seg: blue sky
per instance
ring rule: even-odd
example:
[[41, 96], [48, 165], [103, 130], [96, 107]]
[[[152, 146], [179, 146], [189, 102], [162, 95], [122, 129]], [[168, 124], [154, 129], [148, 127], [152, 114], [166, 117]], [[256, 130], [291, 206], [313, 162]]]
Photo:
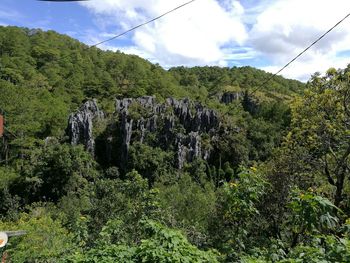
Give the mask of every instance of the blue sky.
[[[240, 0], [198, 0], [193, 3], [155, 22], [125, 36], [102, 45], [102, 49], [120, 50], [125, 53], [136, 54], [166, 68], [179, 65], [190, 66], [201, 65], [238, 66], [250, 65], [272, 72], [276, 71], [320, 35], [350, 11], [350, 1], [346, 0]], [[0, 0], [0, 25], [13, 25], [31, 28], [51, 29], [70, 36], [90, 45], [110, 37], [184, 3], [184, 0], [94, 0], [76, 3], [53, 3], [30, 0]], [[340, 26], [282, 74], [287, 77], [306, 80], [316, 71], [323, 72], [330, 67], [345, 67], [350, 61], [350, 19]]]

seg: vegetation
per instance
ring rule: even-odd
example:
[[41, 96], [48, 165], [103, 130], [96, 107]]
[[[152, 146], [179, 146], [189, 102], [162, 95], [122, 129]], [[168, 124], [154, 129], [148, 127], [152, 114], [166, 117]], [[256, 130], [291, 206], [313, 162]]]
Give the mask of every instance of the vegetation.
[[[0, 250], [0, 254], [6, 251], [12, 262], [282, 262], [350, 262], [350, 88], [349, 83], [350, 67], [342, 70], [331, 69], [323, 76], [316, 74], [306, 84], [278, 77], [252, 95], [252, 91], [270, 75], [254, 68], [178, 67], [167, 71], [136, 56], [90, 48], [70, 38], [51, 31], [32, 30], [14, 27], [0, 27], [0, 108], [6, 117], [6, 132], [0, 143], [0, 230], [26, 230], [27, 234], [20, 237], [11, 237], [8, 245]], [[214, 157], [209, 159], [195, 158], [179, 169], [173, 161], [178, 149], [166, 148], [160, 143], [161, 129], [130, 146], [125, 168], [105, 160], [102, 151], [93, 156], [80, 145], [68, 144], [65, 131], [69, 114], [89, 98], [96, 98], [105, 110], [109, 120], [113, 118], [113, 98], [135, 97], [153, 94], [159, 102], [170, 96], [177, 98], [188, 97], [218, 112], [221, 124], [215, 134], [208, 132], [201, 135], [203, 147], [211, 148]], [[95, 127], [96, 140], [105, 140], [105, 130], [120, 135], [112, 122], [105, 121]], [[147, 110], [136, 103], [131, 105], [129, 117], [139, 121], [148, 115]], [[235, 99], [229, 102], [222, 101], [223, 94], [236, 95]], [[215, 137], [215, 146], [207, 143]]]

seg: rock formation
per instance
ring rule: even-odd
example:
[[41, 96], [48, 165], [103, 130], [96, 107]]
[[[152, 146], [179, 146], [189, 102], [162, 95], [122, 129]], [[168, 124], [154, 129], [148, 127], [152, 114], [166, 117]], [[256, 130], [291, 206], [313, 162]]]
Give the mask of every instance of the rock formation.
[[[150, 96], [145, 96], [134, 99], [130, 98], [116, 99], [115, 104], [115, 116], [118, 120], [117, 125], [119, 132], [112, 134], [108, 134], [107, 138], [109, 142], [113, 141], [113, 137], [120, 136], [118, 148], [120, 167], [126, 167], [130, 145], [135, 141], [143, 143], [148, 134], [153, 133], [158, 134], [157, 140], [160, 147], [166, 150], [170, 148], [176, 150], [176, 160], [174, 160], [178, 167], [182, 168], [185, 162], [190, 162], [199, 157], [206, 159], [210, 158], [210, 151], [207, 149], [202, 149], [201, 136], [203, 133], [210, 134], [215, 133], [220, 124], [218, 114], [213, 110], [207, 108], [199, 103], [195, 103], [186, 98], [178, 100], [173, 98], [169, 98], [163, 103], [158, 103], [154, 97]], [[67, 131], [72, 144], [84, 144], [86, 149], [90, 152], [94, 154], [95, 144], [93, 133], [93, 126], [94, 120], [104, 118], [104, 114], [99, 109], [95, 100], [86, 102], [76, 113], [70, 115]], [[110, 142], [105, 149], [112, 153]]]
[[94, 120], [100, 119], [104, 118], [104, 113], [99, 110], [96, 100], [86, 102], [81, 106], [77, 112], [73, 113], [69, 116], [67, 131], [71, 144], [75, 145], [79, 144], [83, 144], [88, 152], [93, 154], [95, 149], [95, 141], [93, 135], [93, 124]]
[[242, 95], [240, 92], [225, 92], [221, 95], [220, 102], [222, 103], [229, 104], [233, 102], [234, 101], [241, 99]]

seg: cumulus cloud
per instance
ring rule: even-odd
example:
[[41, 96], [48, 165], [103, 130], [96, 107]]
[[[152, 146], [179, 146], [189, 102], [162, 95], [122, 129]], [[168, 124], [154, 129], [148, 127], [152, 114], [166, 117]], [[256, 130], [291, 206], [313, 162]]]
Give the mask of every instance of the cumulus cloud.
[[[105, 44], [102, 48], [114, 50], [118, 49], [126, 53], [133, 53], [166, 67], [181, 65], [191, 66], [200, 65], [246, 65], [260, 60], [264, 70], [275, 72], [338, 21], [350, 10], [350, 0], [263, 0], [259, 1], [251, 0], [198, 0], [185, 7], [154, 22], [132, 32], [127, 36]], [[183, 3], [184, 0], [93, 0], [80, 3], [93, 13], [97, 24], [102, 33], [89, 36], [97, 41], [105, 39], [109, 35], [118, 33], [157, 16]], [[339, 52], [350, 50], [350, 31], [349, 20], [328, 35], [281, 74], [287, 77], [307, 80], [311, 74], [317, 71], [323, 72], [330, 67], [345, 67], [348, 62], [345, 56], [339, 56]]]
[[[271, 65], [263, 69], [273, 72], [277, 70], [341, 19], [350, 11], [350, 1], [346, 0], [310, 0], [306, 1], [302, 0], [295, 0], [291, 1], [281, 0], [268, 4], [260, 13], [256, 14], [255, 23], [249, 33], [249, 40], [252, 46], [269, 60]], [[330, 67], [345, 67], [347, 63], [346, 58], [337, 56], [340, 51], [349, 50], [350, 46], [350, 32], [349, 21], [346, 21], [338, 27], [319, 42], [310, 50], [281, 74], [290, 77], [305, 80], [313, 73], [317, 71], [321, 72]]]
[[[169, 66], [182, 64], [190, 66], [197, 65], [226, 64], [224, 59], [228, 56], [226, 46], [233, 46], [242, 45], [247, 38], [248, 34], [244, 24], [241, 20], [244, 14], [244, 10], [239, 1], [229, 0], [218, 2], [214, 0], [199, 0], [153, 23], [143, 27], [133, 32], [131, 37], [132, 41], [130, 45], [134, 51], [138, 49], [138, 53], [146, 53], [160, 64]], [[183, 0], [174, 0], [170, 1], [158, 0], [95, 0], [82, 3], [82, 5], [90, 9], [97, 17], [99, 25], [105, 30], [108, 29], [124, 30], [157, 16], [183, 3]], [[109, 43], [118, 47], [118, 40], [113, 43]], [[99, 23], [103, 18], [103, 23]]]

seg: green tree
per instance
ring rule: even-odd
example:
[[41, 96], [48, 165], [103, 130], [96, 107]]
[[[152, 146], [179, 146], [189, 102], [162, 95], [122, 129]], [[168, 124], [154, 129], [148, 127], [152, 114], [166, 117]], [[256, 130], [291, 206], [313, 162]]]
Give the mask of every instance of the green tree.
[[327, 182], [331, 185], [330, 190], [333, 191], [335, 206], [345, 206], [341, 203], [348, 194], [343, 191], [350, 173], [350, 143], [349, 139], [350, 129], [350, 112], [349, 108], [350, 102], [350, 87], [348, 84], [349, 72], [349, 68], [342, 71], [329, 70], [325, 77], [314, 76], [308, 85], [309, 88], [303, 98], [296, 99], [292, 105], [292, 130], [288, 135], [285, 144], [290, 155], [297, 154], [302, 171], [295, 171], [295, 175], [301, 175], [306, 172], [312, 175], [311, 181], [319, 180], [322, 184]]
[[213, 219], [212, 231], [213, 241], [220, 249], [228, 255], [230, 260], [237, 260], [237, 255], [255, 243], [248, 237], [254, 233], [256, 224], [262, 223], [258, 220], [259, 216], [259, 212], [258, 208], [259, 202], [265, 192], [266, 182], [253, 166], [251, 169], [244, 169], [238, 174], [238, 178], [222, 185], [223, 186], [219, 189], [217, 205], [217, 214]]
[[0, 230], [23, 230], [27, 232], [24, 236], [11, 238], [10, 243], [6, 248], [12, 262], [20, 263], [21, 262], [39, 262], [58, 262], [63, 256], [72, 252], [75, 248], [73, 242], [73, 236], [64, 228], [59, 220], [54, 220], [41, 209], [38, 209], [31, 214], [22, 214], [18, 221], [10, 222], [0, 222]]
[[93, 228], [93, 237], [97, 234], [109, 220], [120, 220], [126, 224], [123, 224], [125, 236], [119, 236], [119, 239], [129, 240], [127, 242], [132, 242], [138, 238], [140, 233], [140, 227], [139, 223], [141, 219], [145, 217], [152, 218], [159, 216], [158, 191], [154, 189], [149, 190], [147, 178], [145, 179], [137, 172], [134, 170], [126, 174], [125, 180], [117, 179], [103, 179], [97, 180], [92, 190], [93, 194], [91, 200], [92, 204], [92, 208], [89, 214], [92, 218], [90, 223]]
[[170, 163], [172, 158], [171, 153], [165, 152], [161, 148], [157, 147], [152, 147], [148, 145], [140, 143], [135, 143], [130, 147], [129, 156], [129, 169], [135, 169], [146, 178], [147, 178], [150, 185], [153, 185], [156, 179], [166, 175], [170, 167]]
[[205, 246], [209, 239], [208, 234], [209, 224], [215, 213], [216, 196], [213, 185], [209, 182], [203, 181], [199, 183], [195, 181], [192, 177], [187, 174], [181, 174], [179, 181], [172, 182], [169, 186], [166, 182], [165, 185], [158, 185], [160, 192], [159, 198], [162, 209], [162, 218], [169, 225], [183, 230], [192, 243], [198, 246]]
[[89, 182], [93, 181], [97, 176], [95, 168], [95, 163], [92, 159], [91, 155], [85, 151], [82, 146], [73, 146], [65, 144], [59, 144], [54, 142], [53, 144], [49, 144], [33, 151], [27, 161], [22, 164], [20, 176], [16, 180], [17, 187], [13, 191], [23, 198], [24, 202], [28, 204], [34, 201], [49, 201], [57, 203], [62, 197], [70, 193], [74, 193], [74, 195], [81, 196], [87, 195], [87, 191], [89, 186]]
[[159, 262], [207, 262], [213, 263], [218, 262], [217, 256], [211, 251], [202, 251], [190, 244], [184, 236], [178, 231], [169, 229], [154, 221], [147, 221], [145, 228], [146, 234], [149, 238], [141, 240], [141, 244], [137, 248], [135, 254], [135, 261], [148, 263]]

